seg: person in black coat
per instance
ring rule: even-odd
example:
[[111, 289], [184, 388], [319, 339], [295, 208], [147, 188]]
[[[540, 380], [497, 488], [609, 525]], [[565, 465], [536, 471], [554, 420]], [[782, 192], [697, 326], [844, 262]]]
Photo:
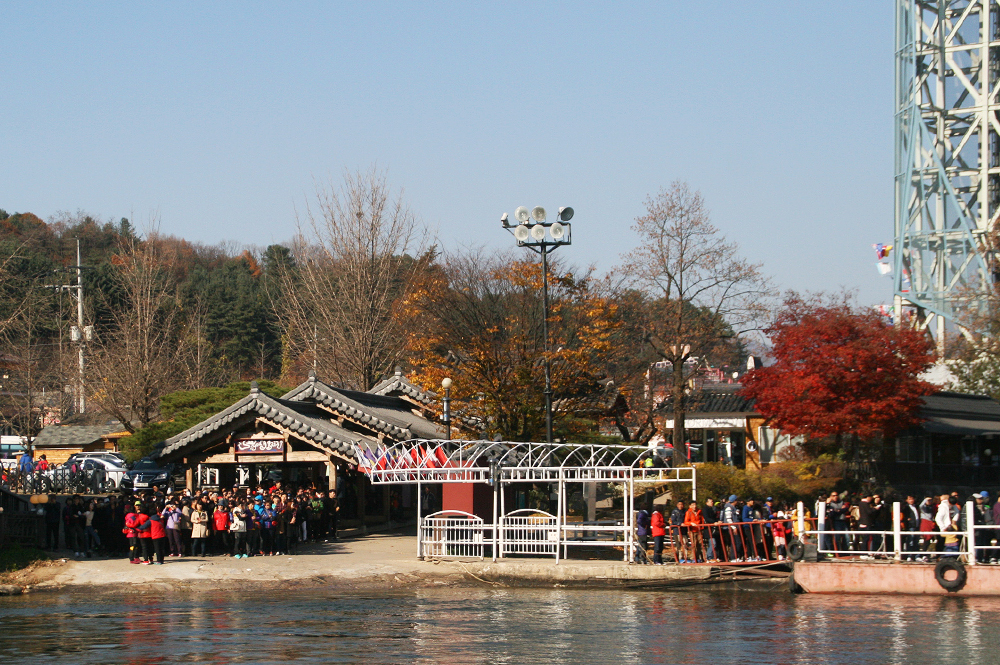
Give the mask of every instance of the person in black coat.
[[903, 556], [903, 560], [915, 560], [919, 549], [919, 544], [920, 536], [912, 534], [912, 532], [919, 532], [921, 521], [919, 509], [914, 496], [908, 495], [905, 502], [901, 507], [901, 517], [902, 523], [901, 527], [904, 532], [911, 532], [910, 535], [903, 536], [903, 551], [910, 553]]
[[719, 516], [714, 506], [714, 500], [709, 498], [705, 502], [702, 508], [702, 514], [704, 521], [707, 526], [706, 531], [708, 536], [707, 541], [706, 560], [713, 561], [719, 559], [717, 551], [719, 540], [719, 529], [716, 525], [719, 521]]

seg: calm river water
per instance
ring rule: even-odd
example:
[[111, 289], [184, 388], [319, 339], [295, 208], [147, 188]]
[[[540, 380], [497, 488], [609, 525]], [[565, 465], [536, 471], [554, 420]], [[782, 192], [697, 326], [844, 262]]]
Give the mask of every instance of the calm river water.
[[84, 594], [42, 594], [0, 599], [0, 663], [357, 663], [694, 663], [701, 665], [720, 663], [1000, 663], [1000, 609], [994, 600], [868, 596], [794, 596], [785, 592], [703, 590], [670, 592], [444, 589], [374, 596], [325, 591], [266, 593], [215, 593], [91, 598]]

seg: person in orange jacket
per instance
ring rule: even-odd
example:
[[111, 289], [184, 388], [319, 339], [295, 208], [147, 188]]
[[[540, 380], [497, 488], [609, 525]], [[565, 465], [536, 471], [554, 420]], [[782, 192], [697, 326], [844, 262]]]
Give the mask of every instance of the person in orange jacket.
[[704, 541], [702, 535], [703, 527], [705, 523], [701, 510], [695, 500], [692, 500], [685, 514], [684, 522], [684, 526], [688, 527], [688, 534], [690, 541], [690, 546], [689, 551], [692, 558], [689, 562], [697, 563], [705, 561], [703, 546]]
[[657, 509], [652, 514], [650, 522], [650, 528], [654, 543], [654, 554], [653, 563], [662, 565], [662, 554], [666, 532], [666, 525], [664, 517], [661, 511]]

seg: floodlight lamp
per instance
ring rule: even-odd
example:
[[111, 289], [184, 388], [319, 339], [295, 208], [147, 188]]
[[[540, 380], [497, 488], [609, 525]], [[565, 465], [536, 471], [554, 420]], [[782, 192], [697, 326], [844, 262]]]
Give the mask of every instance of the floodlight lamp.
[[501, 219], [501, 223], [503, 228], [509, 228], [508, 215], [505, 211], [502, 216]]
[[523, 224], [520, 224], [515, 227], [513, 234], [518, 242], [526, 242], [529, 238], [530, 232], [527, 226]]
[[544, 208], [540, 206], [535, 206], [531, 211], [531, 217], [537, 222], [544, 222], [546, 218], [546, 212]]
[[519, 206], [515, 211], [515, 217], [519, 223], [524, 224], [528, 222], [529, 218], [529, 213], [528, 209], [524, 206]]
[[574, 215], [574, 211], [572, 207], [559, 207], [558, 218], [561, 221], [570, 221]]
[[446, 390], [450, 389], [453, 383], [451, 379], [447, 377], [445, 377], [441, 382], [441, 386]]
[[565, 235], [565, 227], [558, 222], [554, 222], [549, 228], [549, 232], [553, 240], [559, 241], [563, 239]]
[[530, 234], [533, 239], [537, 241], [542, 241], [545, 237], [545, 227], [541, 224], [537, 224], [531, 227]]

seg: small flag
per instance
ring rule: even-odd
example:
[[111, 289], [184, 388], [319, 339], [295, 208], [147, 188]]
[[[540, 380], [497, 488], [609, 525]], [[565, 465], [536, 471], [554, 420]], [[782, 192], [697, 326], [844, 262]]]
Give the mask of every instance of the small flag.
[[877, 258], [879, 260], [886, 258], [893, 247], [892, 245], [887, 245], [880, 243], [871, 245], [876, 252]]
[[888, 275], [892, 273], [892, 268], [890, 264], [882, 262], [878, 262], [877, 265], [878, 272], [882, 275]]

